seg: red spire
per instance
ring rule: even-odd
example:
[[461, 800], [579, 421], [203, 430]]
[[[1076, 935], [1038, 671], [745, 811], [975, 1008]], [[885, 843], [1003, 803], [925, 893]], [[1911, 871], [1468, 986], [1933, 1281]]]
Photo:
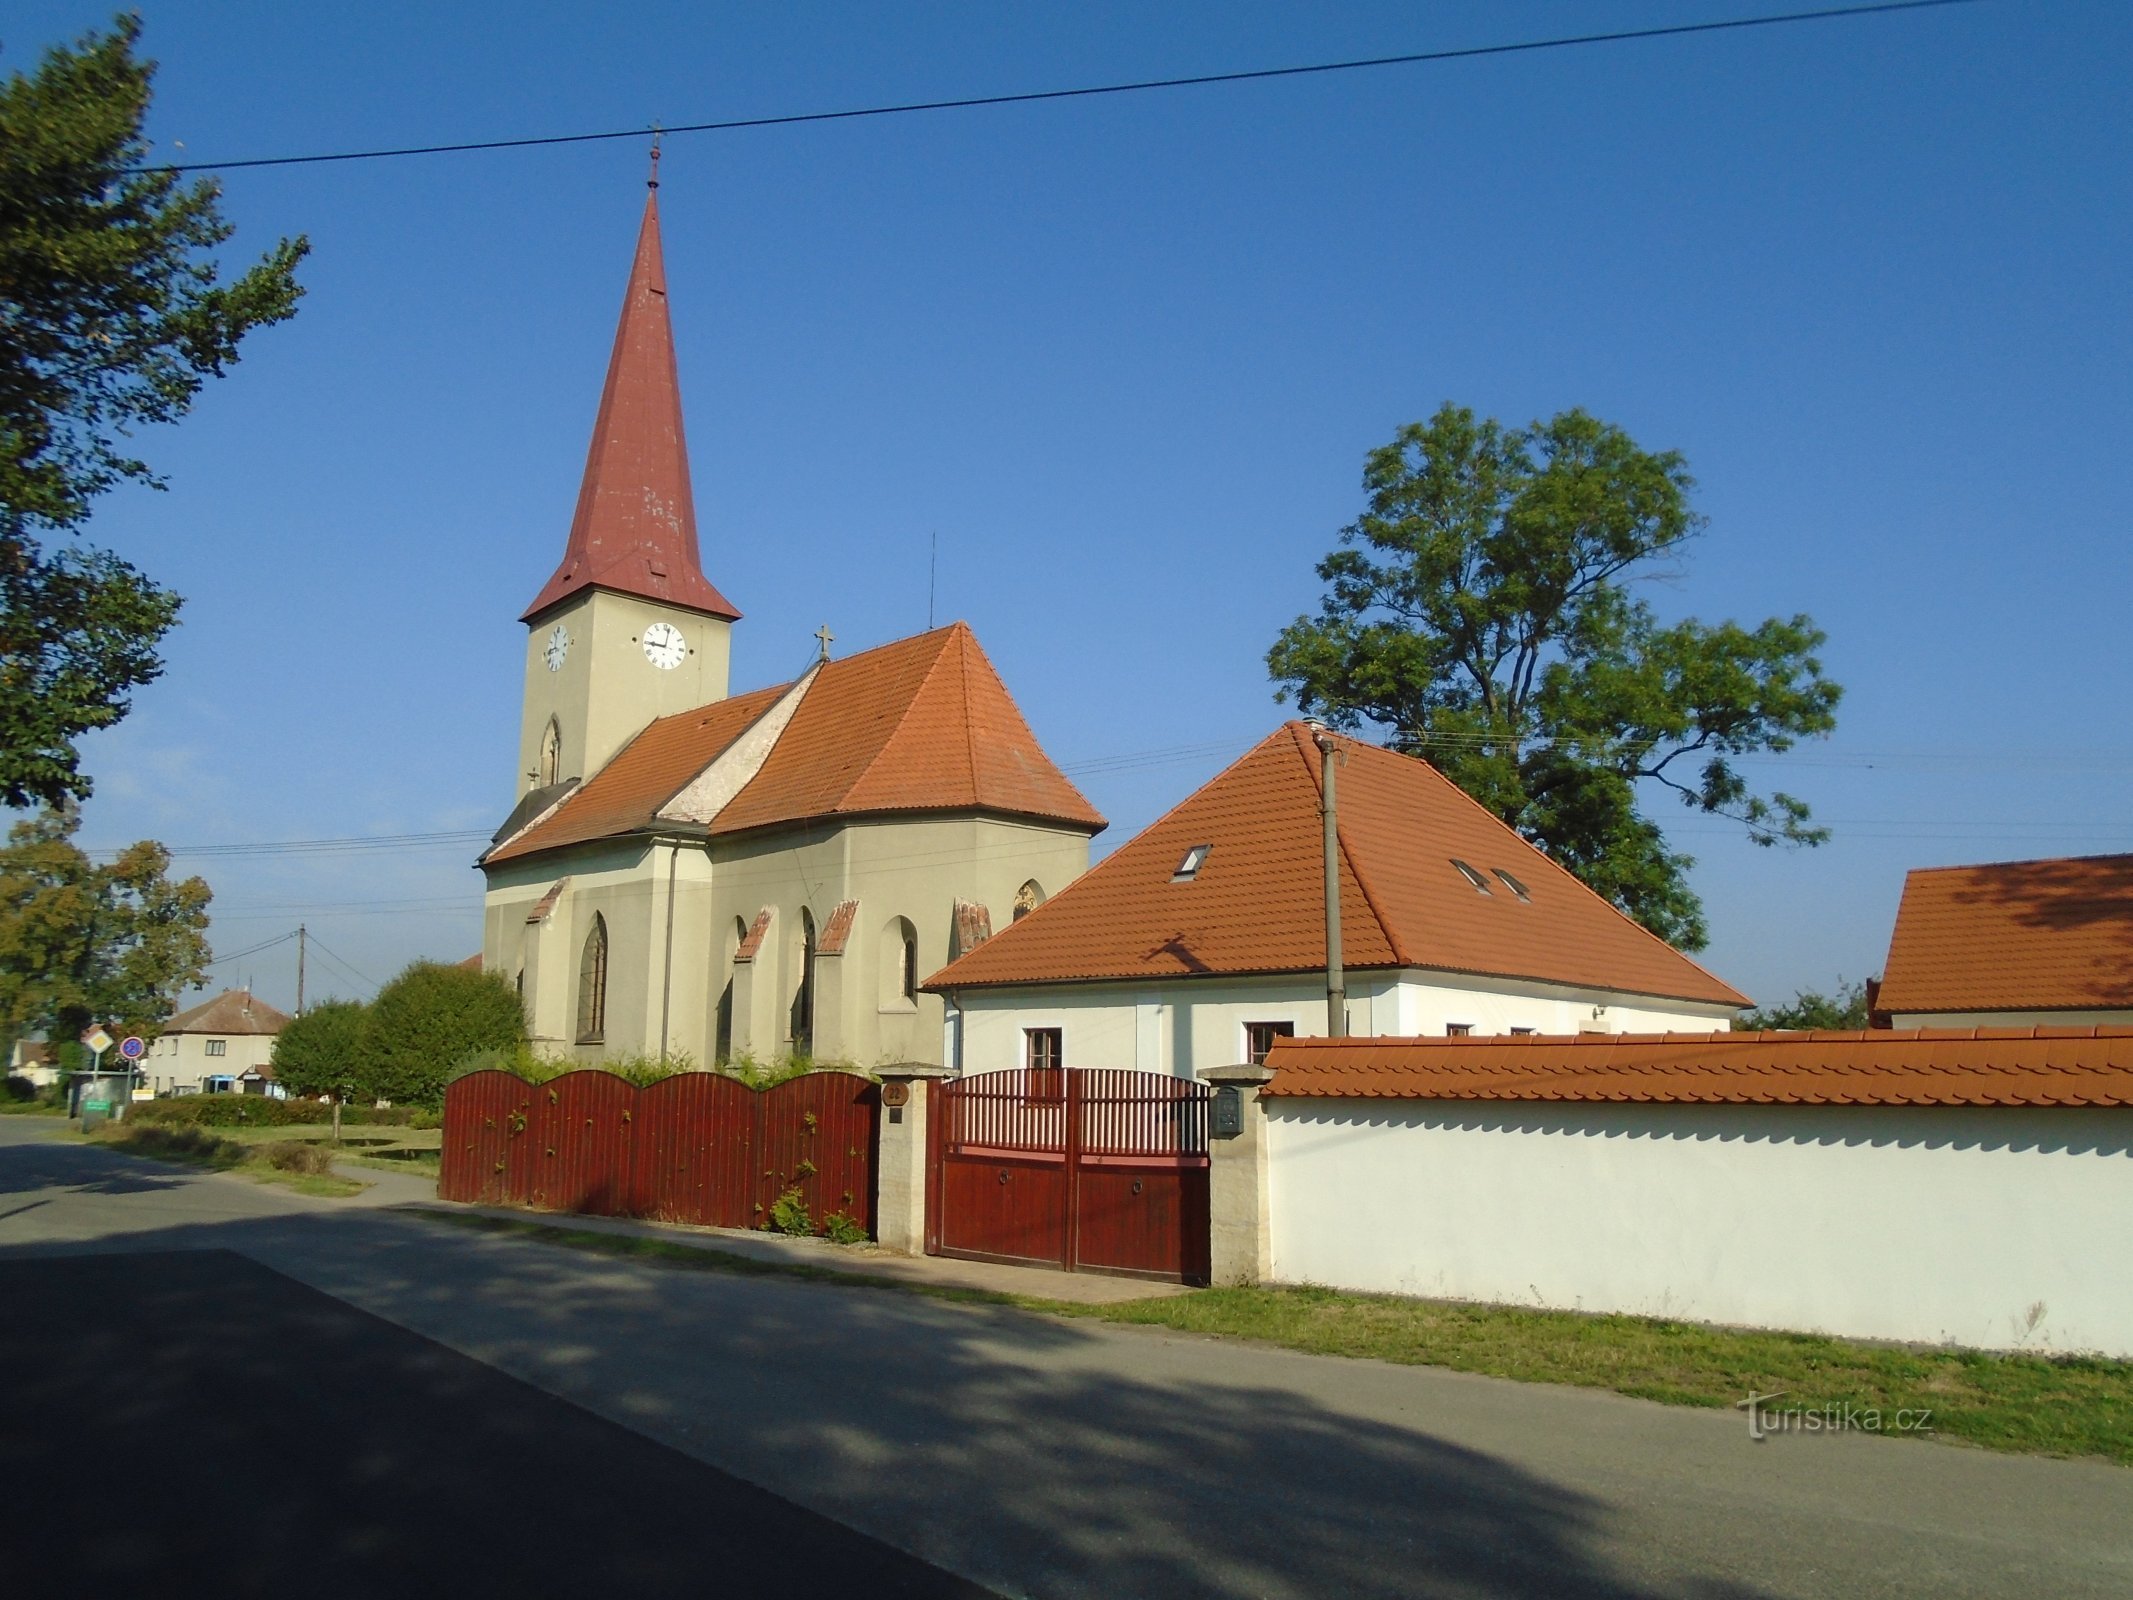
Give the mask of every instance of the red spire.
[[522, 617], [526, 622], [576, 592], [590, 588], [633, 594], [733, 621], [740, 615], [701, 571], [661, 247], [655, 182], [647, 204], [572, 528], [562, 562]]

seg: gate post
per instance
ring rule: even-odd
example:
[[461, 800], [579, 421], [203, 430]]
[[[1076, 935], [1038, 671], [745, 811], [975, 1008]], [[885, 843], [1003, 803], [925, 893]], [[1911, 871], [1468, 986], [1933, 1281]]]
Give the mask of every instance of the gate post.
[[[1197, 1076], [1214, 1087], [1214, 1104], [1210, 1106], [1209, 1155], [1210, 1281], [1213, 1286], [1253, 1285], [1271, 1277], [1271, 1253], [1266, 1122], [1259, 1091], [1275, 1074], [1264, 1066], [1240, 1064], [1199, 1069]], [[1235, 1110], [1234, 1122], [1224, 1113]]]
[[921, 1063], [899, 1063], [876, 1069], [883, 1088], [876, 1170], [876, 1238], [882, 1248], [913, 1256], [925, 1253], [929, 1144], [928, 1137], [929, 1081], [946, 1077], [945, 1067]]

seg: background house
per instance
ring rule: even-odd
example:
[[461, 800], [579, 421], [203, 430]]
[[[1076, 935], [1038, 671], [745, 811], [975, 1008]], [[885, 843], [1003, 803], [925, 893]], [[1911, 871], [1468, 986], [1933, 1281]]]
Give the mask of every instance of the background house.
[[139, 1063], [144, 1088], [156, 1094], [233, 1092], [242, 1089], [265, 1093], [272, 1082], [271, 1058], [275, 1038], [291, 1018], [242, 989], [233, 989], [174, 1017], [161, 1031]]
[[1870, 998], [1878, 1021], [1894, 1027], [2133, 1024], [2133, 853], [1913, 870], [1908, 874], [1882, 980]]
[[[1191, 1074], [1199, 1068], [1262, 1058], [1274, 1038], [1327, 1032], [1320, 759], [1309, 724], [1290, 722], [1086, 874], [931, 977], [924, 987], [949, 997], [956, 1014], [950, 1057], [965, 1071], [1058, 1064]], [[1336, 737], [1340, 897], [1349, 1032], [1361, 1035], [1563, 1034], [1725, 1029], [1746, 998], [1608, 904], [1423, 762], [1353, 739]]]

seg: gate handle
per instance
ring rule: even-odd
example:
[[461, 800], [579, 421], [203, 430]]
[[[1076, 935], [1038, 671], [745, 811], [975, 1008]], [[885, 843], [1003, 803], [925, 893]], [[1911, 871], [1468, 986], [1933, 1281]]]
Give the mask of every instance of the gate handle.
[[1132, 1193], [1137, 1195], [1142, 1193], [1143, 1185], [1141, 1180], [1134, 1180], [1132, 1187]]

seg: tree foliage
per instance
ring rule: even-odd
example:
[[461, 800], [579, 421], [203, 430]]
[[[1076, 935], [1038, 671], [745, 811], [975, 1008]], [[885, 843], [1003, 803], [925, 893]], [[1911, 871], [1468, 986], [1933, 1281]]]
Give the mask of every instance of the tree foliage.
[[514, 1047], [526, 1039], [522, 1003], [512, 984], [500, 975], [431, 962], [415, 962], [385, 986], [367, 1008], [363, 1028], [358, 1095], [429, 1109], [441, 1105], [448, 1073], [455, 1063], [473, 1052]]
[[139, 20], [122, 15], [110, 31], [46, 53], [36, 70], [0, 82], [0, 802], [17, 807], [87, 796], [73, 740], [126, 714], [129, 692], [159, 675], [155, 644], [176, 620], [178, 598], [114, 555], [78, 546], [47, 550], [44, 535], [76, 533], [95, 498], [124, 481], [163, 486], [127, 443], [136, 427], [184, 417], [206, 380], [226, 371], [250, 330], [289, 318], [301, 293], [293, 275], [306, 241], [282, 241], [239, 277], [224, 283], [210, 254], [232, 231], [219, 212], [219, 186], [144, 168], [150, 147], [143, 133], [155, 64], [134, 57]]
[[174, 1012], [177, 995], [206, 981], [209, 886], [198, 877], [172, 882], [167, 849], [154, 841], [138, 841], [107, 864], [97, 865], [72, 841], [80, 819], [72, 809], [43, 811], [14, 825], [0, 854], [0, 1033], [11, 1035], [42, 1026], [64, 1046], [93, 1021], [151, 1038]]
[[1839, 978], [1829, 994], [1802, 988], [1789, 1003], [1742, 1012], [1737, 1027], [1753, 1031], [1788, 1030], [1860, 1030], [1870, 1025], [1866, 982], [1849, 982]]
[[366, 1009], [359, 1001], [327, 999], [291, 1020], [276, 1038], [271, 1058], [276, 1079], [292, 1094], [301, 1096], [342, 1095], [356, 1088], [363, 1074], [362, 1055]]
[[1701, 905], [1685, 879], [1691, 858], [1668, 847], [1661, 827], [1639, 807], [1639, 785], [1666, 788], [1693, 810], [1737, 819], [1757, 844], [1818, 844], [1826, 835], [1795, 796], [1753, 793], [1736, 762], [1831, 730], [1840, 693], [1815, 656], [1825, 637], [1805, 615], [1742, 624], [1665, 623], [1627, 587], [1637, 576], [1662, 573], [1703, 525], [1688, 501], [1693, 482], [1679, 454], [1645, 452], [1622, 430], [1575, 409], [1519, 430], [1448, 404], [1366, 458], [1367, 508], [1316, 570], [1327, 586], [1319, 611], [1284, 628], [1267, 657], [1281, 697], [1347, 730], [1382, 729], [1395, 747], [1427, 759], [1477, 800], [1646, 927], [1688, 950], [1707, 942]]

